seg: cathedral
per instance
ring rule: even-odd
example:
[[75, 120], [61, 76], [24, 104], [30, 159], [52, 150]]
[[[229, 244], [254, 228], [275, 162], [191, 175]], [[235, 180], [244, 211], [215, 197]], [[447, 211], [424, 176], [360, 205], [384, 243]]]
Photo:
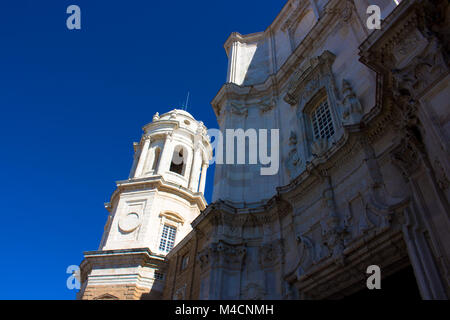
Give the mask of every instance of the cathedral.
[[[450, 83], [449, 64], [450, 6], [446, 0], [289, 0], [265, 31], [246, 35], [231, 33], [224, 46], [229, 61], [227, 80], [211, 102], [221, 131], [243, 129], [245, 142], [251, 129], [277, 132], [279, 140], [269, 144], [276, 147], [279, 163], [275, 174], [260, 174], [266, 163], [216, 163], [212, 202], [207, 204], [204, 195], [208, 166], [217, 155], [207, 128], [186, 111], [176, 109], [154, 117], [143, 129], [141, 141], [134, 144], [135, 155], [129, 178], [119, 182], [106, 208], [109, 213], [98, 250], [85, 252], [81, 266], [79, 299], [152, 299], [183, 300], [288, 299], [311, 300], [352, 298], [365, 293], [368, 266], [380, 267], [382, 283], [402, 278], [409, 288], [396, 288], [407, 297], [417, 294], [420, 299], [448, 299], [450, 295]], [[377, 5], [381, 14], [380, 28], [369, 28], [367, 8]]]

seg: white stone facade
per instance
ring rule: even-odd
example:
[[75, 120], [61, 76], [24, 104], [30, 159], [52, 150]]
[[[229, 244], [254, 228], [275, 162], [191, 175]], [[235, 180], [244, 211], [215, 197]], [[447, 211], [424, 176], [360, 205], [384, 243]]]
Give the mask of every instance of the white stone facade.
[[[417, 290], [423, 299], [447, 299], [450, 292], [449, 147], [449, 65], [448, 28], [450, 24], [449, 1], [394, 1], [290, 0], [265, 32], [247, 35], [233, 33], [224, 45], [229, 61], [227, 81], [212, 102], [221, 129], [280, 129], [280, 162], [279, 174], [268, 176], [259, 175], [259, 165], [216, 164], [213, 203], [193, 222], [194, 230], [168, 256], [170, 285], [165, 286], [164, 297], [170, 300], [183, 287], [187, 299], [335, 299], [350, 296], [365, 288], [365, 269], [372, 264], [380, 266], [384, 278], [407, 268], [413, 269]], [[379, 5], [383, 19], [381, 30], [368, 30], [366, 25], [368, 4]], [[196, 261], [187, 272], [180, 272], [179, 260], [186, 256]]]
[[[151, 122], [143, 128], [144, 132], [140, 143], [134, 143], [135, 155], [129, 179], [117, 182], [117, 188], [111, 198], [111, 202], [106, 204], [109, 214], [99, 251], [86, 253], [85, 265], [89, 265], [89, 274], [84, 282], [84, 286], [133, 285], [145, 291], [144, 289], [162, 292], [162, 279], [156, 279], [155, 272], [164, 274], [164, 257], [171, 248], [176, 245], [192, 230], [191, 223], [207, 205], [203, 195], [208, 164], [212, 156], [212, 152], [205, 126], [193, 118], [188, 112], [176, 109], [162, 115], [156, 114]], [[127, 259], [133, 262], [134, 256], [150, 261], [154, 267], [144, 266], [134, 263], [126, 264]], [[106, 260], [113, 265], [105, 267]], [[120, 267], [116, 267], [119, 262], [125, 263]], [[159, 286], [153, 287], [155, 281]]]
[[[169, 224], [177, 228], [175, 246], [191, 229], [191, 223], [207, 205], [202, 195], [205, 187], [204, 182], [211, 154], [211, 148], [204, 124], [196, 121], [188, 112], [180, 110], [174, 110], [161, 116], [155, 115], [153, 122], [144, 127], [144, 134], [139, 144], [135, 144], [135, 158], [129, 180], [117, 182], [117, 188], [108, 207], [110, 214], [99, 250], [126, 249], [140, 247], [148, 247], [153, 253], [166, 254], [158, 249], [163, 226]], [[184, 154], [179, 159], [182, 167], [178, 173], [170, 169], [179, 148], [183, 148]]]
[[[167, 173], [168, 161], [164, 160], [163, 171], [152, 172], [152, 149], [162, 145], [155, 137], [139, 145], [131, 180], [120, 183], [111, 203], [111, 212], [129, 212], [128, 205], [142, 205], [133, 186], [144, 182], [152, 186], [141, 189], [148, 195], [150, 226], [164, 225], [154, 206], [153, 195], [165, 208], [177, 200], [184, 220], [189, 223], [175, 248], [159, 264], [166, 274], [163, 299], [335, 299], [349, 296], [365, 288], [365, 270], [370, 265], [380, 265], [384, 277], [412, 267], [418, 290], [423, 299], [448, 299], [450, 292], [450, 162], [449, 95], [450, 89], [449, 46], [450, 6], [446, 0], [375, 1], [311, 0], [289, 0], [270, 26], [264, 32], [248, 35], [232, 33], [224, 45], [229, 61], [227, 80], [211, 103], [221, 129], [278, 129], [280, 134], [279, 148], [280, 168], [276, 175], [260, 175], [260, 164], [216, 164], [213, 202], [204, 209], [200, 203], [192, 212], [185, 201], [192, 200], [204, 187], [204, 179], [197, 185], [200, 163], [204, 165], [210, 153], [202, 151], [203, 161], [192, 162], [191, 172], [196, 172], [195, 181]], [[111, 218], [102, 241], [100, 255], [115, 254], [112, 249], [148, 247], [154, 253], [156, 237], [144, 230], [142, 238], [125, 238], [117, 232], [120, 222]], [[368, 4], [379, 5], [383, 20], [381, 30], [368, 30], [366, 26]], [[172, 184], [179, 184], [192, 193], [191, 198], [182, 196], [172, 188]], [[93, 290], [82, 298], [95, 298], [114, 289], [106, 287], [100, 291]], [[141, 145], [148, 145], [148, 162], [140, 163]], [[86, 255], [83, 279], [89, 279], [89, 261], [94, 259]], [[147, 126], [152, 134], [168, 128], [154, 124]], [[176, 146], [172, 144], [161, 159], [168, 159]], [[183, 141], [192, 150], [191, 143], [180, 136], [175, 141]], [[171, 116], [164, 115], [164, 125], [169, 126]], [[139, 298], [137, 294], [124, 297]]]

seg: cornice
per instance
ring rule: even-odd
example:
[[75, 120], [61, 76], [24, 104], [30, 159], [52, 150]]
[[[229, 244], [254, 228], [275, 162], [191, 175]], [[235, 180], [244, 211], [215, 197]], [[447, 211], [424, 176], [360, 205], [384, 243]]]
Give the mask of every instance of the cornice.
[[[359, 55], [361, 56], [360, 61], [373, 69], [377, 71], [381, 71], [380, 65], [373, 62], [378, 61], [384, 56], [384, 51], [390, 51], [389, 49], [401, 40], [401, 36], [409, 26], [410, 23], [416, 23], [417, 15], [416, 17], [416, 12], [411, 10], [412, 7], [418, 7], [420, 0], [412, 0], [408, 1], [403, 1], [382, 21], [381, 28], [373, 31], [364, 41], [359, 47]], [[408, 21], [399, 26], [400, 21], [406, 17]]]
[[135, 248], [131, 249], [126, 249], [106, 250], [88, 251], [84, 252], [85, 259], [89, 259], [102, 257], [120, 257], [125, 256], [142, 255], [149, 259], [155, 259], [160, 261], [164, 261], [165, 259], [163, 255], [154, 254], [150, 249], [146, 248]]
[[194, 203], [198, 206], [200, 210], [204, 210], [206, 208], [207, 204], [203, 194], [199, 192], [194, 193], [191, 190], [171, 182], [165, 181], [163, 177], [158, 175], [148, 177], [135, 179], [135, 178], [120, 181], [116, 182], [117, 187], [112, 196], [111, 197], [111, 204], [121, 193], [129, 191], [146, 191], [156, 189], [159, 191], [164, 191], [179, 196], [184, 199], [192, 203]]
[[[256, 42], [267, 37], [269, 37], [271, 32], [282, 24], [283, 24], [282, 29], [283, 29], [299, 16], [299, 9], [303, 9], [310, 3], [306, 1], [296, 0], [288, 0], [281, 10], [269, 26], [264, 31], [243, 35], [238, 32], [232, 32], [223, 45], [228, 56], [229, 50], [233, 42], [237, 41], [243, 43]], [[290, 13], [294, 8], [294, 13]]]
[[275, 96], [277, 91], [277, 80], [275, 75], [272, 75], [267, 78], [265, 82], [261, 84], [249, 86], [242, 86], [232, 83], [225, 83], [219, 91], [216, 96], [211, 103], [214, 111], [217, 117], [221, 116], [222, 110], [221, 106], [223, 106], [224, 102], [230, 100], [240, 100], [244, 99], [248, 104], [244, 107], [248, 107], [253, 104], [249, 100], [262, 99], [268, 96]]
[[154, 254], [149, 248], [135, 248], [131, 249], [103, 250], [84, 252], [84, 258], [80, 265], [80, 269], [82, 270], [81, 277], [82, 282], [84, 283], [88, 274], [89, 274], [91, 269], [97, 265], [102, 266], [106, 264], [113, 264], [116, 266], [120, 264], [128, 265], [132, 264], [149, 265], [161, 266], [166, 264], [167, 259], [163, 255]]
[[205, 223], [216, 223], [220, 221], [225, 223], [239, 220], [241, 224], [251, 220], [259, 224], [263, 224], [269, 221], [272, 221], [284, 216], [292, 210], [291, 205], [287, 202], [277, 195], [266, 201], [262, 201], [257, 204], [256, 203], [251, 207], [246, 206], [246, 204], [238, 204], [225, 200], [219, 200], [209, 205], [191, 224], [193, 228], [200, 228]]
[[212, 107], [216, 114], [216, 117], [220, 115], [223, 104], [224, 97], [230, 96], [234, 96], [238, 99], [251, 99], [263, 97], [272, 94], [272, 92], [282, 92], [287, 88], [290, 79], [299, 66], [303, 64], [315, 49], [315, 41], [324, 33], [332, 32], [332, 27], [341, 20], [336, 18], [339, 14], [339, 10], [331, 10], [345, 6], [345, 1], [331, 0], [325, 6], [323, 14], [313, 27], [305, 37], [277, 71], [273, 74], [269, 75], [265, 81], [261, 83], [249, 86], [241, 86], [230, 83], [224, 84], [211, 102]]
[[[210, 145], [209, 137], [206, 133], [206, 127], [203, 133], [199, 133], [190, 129], [184, 127], [180, 127], [179, 122], [175, 120], [157, 120], [159, 121], [149, 123], [143, 127], [144, 134], [141, 140], [147, 137], [153, 138], [158, 137], [163, 137], [168, 135], [172, 135], [175, 130], [180, 133], [185, 133], [189, 136], [194, 140], [199, 139], [201, 136], [201, 141], [206, 154], [208, 154], [208, 157], [213, 157], [209, 155], [212, 154], [212, 149]], [[194, 122], [197, 120], [192, 118]], [[204, 128], [204, 124], [199, 124], [202, 125]]]
[[259, 40], [264, 39], [265, 32], [260, 32], [244, 35], [243, 35], [238, 32], [232, 32], [226, 41], [224, 45], [224, 48], [227, 54], [228, 57], [229, 53], [229, 50], [234, 42], [238, 42], [242, 44], [246, 44], [261, 41]]

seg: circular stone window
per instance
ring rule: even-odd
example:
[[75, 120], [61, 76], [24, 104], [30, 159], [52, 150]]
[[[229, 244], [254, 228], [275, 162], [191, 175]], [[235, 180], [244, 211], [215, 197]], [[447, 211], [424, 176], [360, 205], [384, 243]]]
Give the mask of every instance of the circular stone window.
[[119, 227], [121, 231], [126, 232], [131, 232], [135, 230], [140, 224], [140, 218], [138, 214], [133, 212], [132, 212], [120, 218], [119, 223]]
[[186, 120], [184, 120], [184, 122], [186, 125], [190, 125], [190, 121]]

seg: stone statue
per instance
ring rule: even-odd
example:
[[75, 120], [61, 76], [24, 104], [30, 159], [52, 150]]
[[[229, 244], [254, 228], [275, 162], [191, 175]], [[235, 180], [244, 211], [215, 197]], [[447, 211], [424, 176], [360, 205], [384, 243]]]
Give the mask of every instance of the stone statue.
[[343, 118], [345, 122], [354, 123], [358, 123], [361, 119], [363, 111], [362, 106], [348, 81], [344, 79], [342, 85], [342, 92], [343, 98], [342, 102], [343, 110]]

